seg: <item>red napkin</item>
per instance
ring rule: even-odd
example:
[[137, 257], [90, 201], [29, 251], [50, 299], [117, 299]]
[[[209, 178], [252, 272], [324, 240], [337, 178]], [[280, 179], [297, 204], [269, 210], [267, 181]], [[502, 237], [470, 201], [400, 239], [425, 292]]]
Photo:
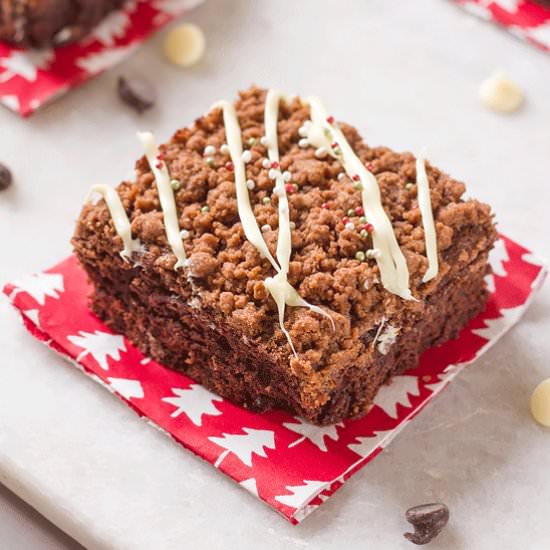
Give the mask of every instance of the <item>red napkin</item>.
[[546, 7], [532, 0], [453, 0], [458, 4], [471, 13], [484, 19], [505, 27], [509, 32], [522, 39], [533, 44], [550, 53], [550, 5]]
[[34, 336], [70, 360], [84, 372], [116, 395], [136, 412], [183, 446], [208, 462], [294, 523], [298, 523], [330, 497], [348, 479], [377, 455], [421, 409], [466, 366], [497, 341], [521, 316], [546, 274], [546, 268], [533, 254], [503, 236], [498, 242], [492, 256], [493, 274], [488, 279], [491, 296], [486, 309], [463, 330], [459, 338], [424, 353], [419, 368], [396, 377], [392, 383], [379, 391], [372, 409], [365, 417], [322, 428], [310, 425], [286, 412], [253, 413], [211, 393], [186, 376], [170, 370], [145, 357], [123, 337], [113, 333], [87, 308], [87, 298], [91, 290], [84, 273], [73, 255], [45, 272], [24, 277], [5, 287], [4, 292], [22, 315], [25, 325]]

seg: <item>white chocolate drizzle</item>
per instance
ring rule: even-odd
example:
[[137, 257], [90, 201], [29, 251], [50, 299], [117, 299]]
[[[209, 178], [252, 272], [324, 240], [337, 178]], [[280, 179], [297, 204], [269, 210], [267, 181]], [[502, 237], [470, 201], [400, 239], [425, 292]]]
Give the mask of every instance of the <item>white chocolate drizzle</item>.
[[[296, 307], [306, 307], [315, 312], [329, 318], [334, 331], [335, 327], [332, 317], [319, 307], [311, 304], [299, 296], [297, 292], [288, 282], [288, 275], [291, 252], [291, 231], [288, 199], [285, 187], [285, 176], [278, 167], [274, 174], [275, 183], [274, 192], [278, 197], [278, 217], [279, 223], [276, 256], [280, 266], [280, 270], [278, 274], [265, 280], [264, 284], [276, 303], [278, 308], [280, 328], [285, 335], [294, 354], [297, 355], [290, 336], [284, 325], [285, 305]], [[269, 90], [266, 97], [264, 120], [268, 157], [271, 163], [279, 164], [278, 133], [277, 129], [279, 101], [284, 98], [283, 93], [273, 90]]]
[[[310, 97], [308, 101], [310, 108], [311, 124], [306, 126], [307, 130], [307, 140], [318, 152], [321, 147], [334, 157], [339, 159], [349, 177], [353, 179], [358, 176], [362, 185], [362, 201], [365, 214], [375, 228], [372, 238], [374, 247], [381, 252], [376, 258], [380, 271], [383, 286], [389, 291], [405, 299], [414, 299], [409, 288], [409, 273], [406, 261], [397, 241], [392, 225], [382, 206], [380, 190], [376, 178], [363, 164], [357, 156], [341, 131], [336, 124], [330, 124], [327, 120], [328, 114], [321, 100], [316, 97]], [[331, 146], [331, 143], [336, 143], [340, 152], [338, 156]]]
[[259, 228], [251, 206], [247, 184], [245, 165], [242, 159], [243, 150], [242, 145], [241, 131], [235, 108], [230, 102], [224, 100], [215, 104], [213, 108], [222, 108], [227, 143], [234, 169], [238, 213], [246, 237], [262, 256], [268, 259], [276, 271], [280, 271], [280, 269], [270, 252]]
[[107, 185], [101, 184], [91, 186], [88, 198], [89, 201], [92, 195], [96, 193], [102, 196], [109, 210], [117, 233], [123, 241], [124, 248], [119, 254], [126, 260], [130, 260], [133, 252], [138, 252], [141, 246], [139, 239], [133, 239], [132, 236], [130, 221], [125, 211], [121, 200], [118, 194], [114, 189]]
[[[335, 326], [332, 317], [319, 307], [305, 301], [290, 284], [287, 279], [291, 252], [291, 232], [288, 201], [285, 188], [285, 178], [279, 168], [271, 168], [270, 173], [275, 182], [274, 192], [279, 198], [278, 205], [279, 223], [276, 255], [278, 264], [270, 252], [259, 228], [250, 203], [245, 166], [242, 156], [242, 142], [240, 126], [234, 106], [226, 101], [220, 101], [212, 107], [222, 109], [227, 142], [234, 167], [238, 214], [246, 237], [262, 256], [268, 259], [277, 272], [276, 276], [266, 278], [264, 285], [273, 298], [278, 308], [280, 328], [287, 339], [294, 355], [297, 355], [289, 333], [284, 326], [285, 306], [306, 307], [317, 313], [329, 318], [334, 330]], [[278, 166], [279, 158], [277, 128], [279, 102], [284, 96], [279, 92], [271, 90], [267, 93], [265, 109], [265, 144], [268, 154], [268, 162], [264, 162], [266, 169], [274, 164]]]
[[177, 259], [174, 270], [185, 266], [186, 255], [181, 236], [175, 200], [166, 163], [157, 159], [159, 152], [155, 142], [153, 134], [149, 132], [138, 132], [137, 136], [144, 147], [147, 160], [155, 178], [159, 198], [164, 217], [164, 221], [166, 236], [172, 250]]
[[425, 160], [421, 154], [416, 160], [416, 175], [418, 204], [420, 209], [424, 231], [426, 247], [426, 253], [428, 260], [428, 268], [422, 280], [425, 283], [437, 276], [438, 272], [437, 240], [428, 179], [425, 166]]

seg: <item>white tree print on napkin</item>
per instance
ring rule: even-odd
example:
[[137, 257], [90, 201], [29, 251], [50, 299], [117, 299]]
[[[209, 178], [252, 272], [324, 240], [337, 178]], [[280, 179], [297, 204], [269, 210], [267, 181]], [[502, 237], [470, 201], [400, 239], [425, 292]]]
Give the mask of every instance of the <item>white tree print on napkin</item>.
[[124, 36], [131, 22], [129, 17], [130, 7], [135, 8], [135, 2], [132, 2], [133, 6], [127, 4], [124, 11], [120, 10], [115, 11], [106, 16], [93, 30], [85, 41], [88, 42], [92, 39], [96, 39], [105, 46], [110, 47], [114, 45], [116, 39]]
[[507, 277], [507, 271], [504, 265], [505, 262], [509, 262], [510, 258], [504, 242], [502, 239], [498, 239], [495, 243], [494, 247], [491, 251], [489, 257], [489, 262], [492, 268], [495, 275], [501, 277]]
[[489, 341], [488, 344], [490, 344], [492, 340], [498, 337], [511, 327], [511, 326], [517, 322], [523, 313], [524, 309], [523, 307], [515, 307], [511, 308], [502, 308], [499, 310], [500, 316], [494, 319], [484, 319], [484, 323], [487, 327], [474, 329], [471, 332]]
[[120, 351], [126, 351], [126, 347], [122, 336], [97, 330], [93, 333], [89, 333], [84, 331], [79, 331], [78, 335], [66, 337], [70, 342], [79, 347], [85, 349], [77, 356], [76, 360], [80, 361], [87, 355], [91, 355], [103, 370], [109, 370], [107, 358], [109, 357], [117, 361], [120, 361]]
[[140, 399], [144, 397], [144, 391], [140, 381], [131, 379], [109, 377], [108, 380], [112, 388], [123, 397], [128, 400], [132, 398]]
[[21, 292], [26, 292], [37, 302], [42, 306], [45, 304], [46, 297], [50, 297], [55, 299], [59, 299], [59, 293], [64, 292], [64, 283], [62, 274], [48, 273], [40, 273], [23, 277], [17, 280], [13, 283], [15, 287], [9, 297], [10, 301], [13, 301], [16, 295]]
[[9, 56], [4, 57], [0, 57], [0, 66], [6, 70], [0, 76], [0, 82], [4, 82], [18, 75], [27, 81], [32, 82], [36, 80], [39, 69], [46, 69], [54, 58], [53, 50], [48, 49], [44, 50], [12, 51]]
[[255, 478], [250, 478], [245, 480], [244, 480], [239, 483], [241, 486], [253, 495], [257, 497], [259, 497], [258, 491], [257, 488], [257, 483]]
[[339, 437], [337, 429], [339, 427], [343, 427], [343, 423], [321, 427], [313, 425], [301, 419], [296, 418], [297, 423], [283, 423], [283, 426], [288, 429], [302, 435], [303, 436], [289, 444], [289, 449], [299, 444], [306, 439], [310, 441], [320, 449], [321, 451], [326, 452], [327, 448], [325, 437], [337, 441]]
[[275, 449], [275, 443], [274, 432], [270, 430], [261, 430], [248, 428], [244, 427], [243, 430], [246, 434], [227, 434], [223, 433], [221, 437], [208, 437], [210, 441], [225, 449], [218, 458], [214, 466], [218, 468], [223, 460], [230, 452], [234, 454], [247, 466], [252, 466], [252, 455], [255, 454], [262, 457], [268, 457], [264, 449]]
[[105, 50], [97, 53], [93, 53], [76, 61], [77, 66], [91, 74], [96, 74], [112, 66], [128, 56], [137, 46], [137, 44], [129, 44], [131, 45]]
[[397, 407], [399, 403], [407, 408], [411, 407], [410, 395], [417, 396], [420, 394], [418, 380], [417, 376], [403, 375], [399, 375], [394, 377], [392, 382], [388, 385], [385, 385], [380, 388], [374, 400], [374, 404], [383, 409], [386, 414], [391, 417], [397, 419], [398, 417]]
[[175, 418], [184, 413], [195, 425], [200, 427], [202, 424], [202, 415], [217, 416], [223, 414], [214, 404], [215, 401], [221, 402], [223, 399], [207, 390], [202, 386], [198, 384], [192, 384], [188, 389], [176, 388], [171, 388], [174, 396], [162, 398], [162, 401], [175, 406], [176, 410], [171, 413], [171, 417]]
[[295, 508], [299, 508], [304, 504], [312, 500], [313, 496], [327, 486], [327, 482], [311, 480], [304, 480], [304, 484], [296, 486], [287, 486], [284, 488], [293, 494], [287, 495], [276, 496], [275, 500], [285, 505]]
[[365, 458], [371, 454], [373, 450], [380, 446], [383, 448], [388, 445], [397, 434], [397, 430], [388, 430], [386, 431], [375, 431], [372, 436], [360, 437], [356, 437], [354, 443], [348, 444], [348, 448], [363, 458]]

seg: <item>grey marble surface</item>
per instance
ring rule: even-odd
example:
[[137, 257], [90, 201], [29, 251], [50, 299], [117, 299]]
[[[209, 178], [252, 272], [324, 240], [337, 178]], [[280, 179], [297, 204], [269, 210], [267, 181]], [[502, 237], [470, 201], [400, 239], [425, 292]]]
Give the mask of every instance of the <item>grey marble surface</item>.
[[[160, 37], [151, 40], [123, 65], [75, 91], [25, 121], [0, 109], [0, 159], [10, 163], [17, 180], [14, 188], [0, 196], [0, 282], [52, 264], [69, 252], [68, 238], [88, 186], [98, 182], [116, 183], [130, 171], [141, 151], [133, 133], [139, 128], [151, 128], [162, 138], [219, 99], [252, 82], [300, 93], [321, 95], [338, 118], [353, 122], [371, 142], [414, 151], [426, 146], [430, 160], [469, 184], [470, 193], [493, 204], [502, 231], [550, 258], [550, 222], [550, 57], [467, 15], [444, 0], [348, 0], [340, 2], [244, 0], [210, 0], [189, 17], [204, 28], [209, 43], [204, 61], [189, 72], [167, 66], [160, 53]], [[453, 515], [449, 527], [430, 548], [459, 550], [546, 549], [550, 548], [550, 474], [550, 431], [537, 426], [528, 415], [528, 399], [535, 384], [550, 374], [548, 355], [550, 289], [545, 286], [522, 322], [505, 339], [449, 386], [384, 452], [298, 528], [291, 526], [226, 479], [146, 425], [110, 395], [33, 340], [24, 331], [3, 300], [0, 309], [0, 479], [89, 548], [241, 548], [371, 548], [392, 550], [413, 547], [400, 536], [407, 528], [402, 512], [411, 505], [435, 499], [447, 502]], [[79, 547], [10, 493], [0, 489], [0, 549], [66, 549]], [[504, 69], [524, 88], [527, 99], [524, 109], [509, 117], [486, 112], [477, 101], [478, 84], [498, 67]], [[145, 73], [156, 82], [161, 98], [158, 108], [141, 118], [119, 106], [113, 90], [118, 73]]]

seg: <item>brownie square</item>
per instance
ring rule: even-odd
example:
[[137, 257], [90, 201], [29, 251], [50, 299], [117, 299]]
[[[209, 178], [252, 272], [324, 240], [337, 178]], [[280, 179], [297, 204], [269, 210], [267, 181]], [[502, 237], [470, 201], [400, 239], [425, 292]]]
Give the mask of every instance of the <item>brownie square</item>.
[[[242, 166], [226, 133], [223, 108], [215, 107], [160, 147], [157, 159], [142, 157], [136, 164], [136, 181], [123, 181], [115, 190], [129, 223], [126, 234], [117, 226], [105, 200], [84, 205], [72, 242], [76, 253], [94, 288], [90, 306], [112, 329], [125, 335], [143, 352], [168, 367], [181, 371], [211, 390], [242, 405], [259, 411], [282, 407], [320, 426], [365, 414], [380, 387], [397, 374], [416, 366], [423, 350], [452, 338], [485, 306], [487, 295], [484, 279], [489, 270], [487, 256], [497, 236], [489, 206], [463, 197], [465, 186], [426, 162], [429, 201], [433, 214], [436, 259], [428, 260], [428, 222], [414, 155], [367, 145], [353, 127], [327, 117], [326, 138], [333, 127], [331, 149], [310, 146], [316, 139], [305, 137], [311, 115], [310, 103], [293, 97], [280, 100], [276, 125], [279, 160], [274, 164], [267, 156], [264, 120], [267, 91], [254, 87], [241, 93], [234, 105], [244, 149]], [[287, 200], [292, 247], [286, 280], [299, 298], [315, 308], [286, 306], [281, 326], [277, 303], [265, 284], [277, 275], [279, 227], [284, 232], [280, 206]], [[381, 255], [376, 245], [393, 240], [405, 263], [411, 300], [390, 286], [388, 273], [396, 266]], [[242, 203], [236, 200], [241, 168], [246, 171], [246, 198], [241, 187], [239, 201], [247, 200], [268, 250], [262, 255], [242, 226]], [[158, 170], [169, 172], [176, 216], [166, 214], [167, 195], [159, 196]], [[369, 175], [360, 178], [345, 168], [345, 141]], [[377, 214], [371, 195], [365, 203], [365, 184], [379, 190], [381, 205]], [[174, 234], [168, 239], [167, 228], [176, 225], [184, 250], [174, 248]], [[383, 236], [383, 216], [392, 234]], [[285, 194], [276, 188], [283, 177]]]

